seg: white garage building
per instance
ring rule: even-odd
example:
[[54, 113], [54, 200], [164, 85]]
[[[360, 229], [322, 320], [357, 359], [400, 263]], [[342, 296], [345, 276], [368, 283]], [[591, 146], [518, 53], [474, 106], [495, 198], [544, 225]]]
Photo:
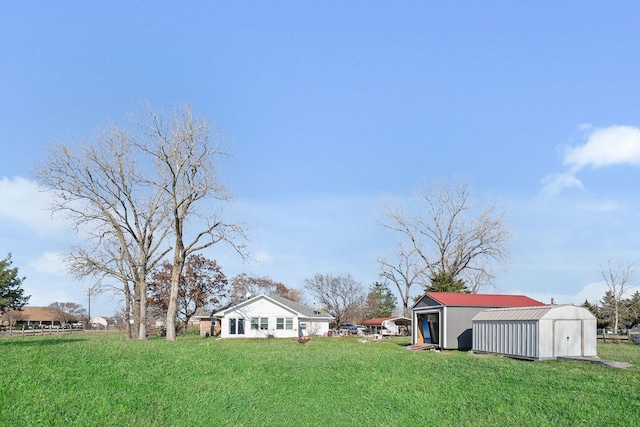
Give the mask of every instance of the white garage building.
[[569, 305], [546, 305], [548, 306], [494, 309], [484, 310], [472, 318], [472, 348], [473, 352], [491, 353], [532, 360], [549, 360], [561, 357], [597, 357], [596, 338], [596, 317], [586, 308]]

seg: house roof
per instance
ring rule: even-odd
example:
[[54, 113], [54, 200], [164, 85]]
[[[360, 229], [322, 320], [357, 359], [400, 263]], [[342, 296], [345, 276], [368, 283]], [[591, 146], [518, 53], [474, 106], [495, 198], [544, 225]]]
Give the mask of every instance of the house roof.
[[545, 306], [543, 303], [523, 295], [486, 294], [452, 293], [426, 292], [423, 297], [427, 296], [433, 300], [444, 306], [479, 307], [520, 307]]
[[402, 320], [404, 324], [404, 322], [411, 322], [411, 320], [407, 318], [403, 317], [386, 317], [382, 318], [378, 318], [368, 319], [362, 322], [363, 327], [364, 326], [381, 326], [384, 321], [390, 320], [394, 321], [398, 320]]
[[215, 317], [224, 316], [225, 312], [231, 309], [234, 309], [241, 306], [248, 305], [257, 300], [262, 298], [270, 300], [275, 304], [283, 306], [292, 311], [297, 313], [299, 317], [331, 320], [335, 318], [327, 313], [320, 312], [298, 303], [276, 295], [258, 295], [248, 299], [232, 302], [222, 307], [214, 309], [210, 316]]
[[[20, 311], [12, 311], [11, 316], [21, 321], [42, 321], [53, 322], [58, 321], [65, 316], [59, 309], [52, 307], [46, 307], [24, 306]], [[76, 320], [74, 318], [70, 320]]]
[[334, 317], [327, 313], [324, 313], [293, 301], [284, 298], [276, 295], [271, 295], [267, 297], [270, 298], [307, 317], [312, 318], [320, 318], [333, 319]]

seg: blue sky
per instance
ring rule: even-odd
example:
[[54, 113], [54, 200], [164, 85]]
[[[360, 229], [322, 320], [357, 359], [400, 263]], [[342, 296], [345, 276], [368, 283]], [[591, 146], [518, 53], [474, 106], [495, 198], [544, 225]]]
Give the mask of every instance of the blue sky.
[[[377, 225], [383, 198], [390, 196], [409, 200], [416, 186], [424, 181], [467, 179], [477, 206], [500, 199], [514, 232], [509, 263], [489, 292], [523, 293], [546, 302], [552, 297], [564, 303], [596, 302], [605, 292], [597, 271], [610, 259], [638, 263], [640, 204], [640, 39], [637, 29], [640, 7], [636, 2], [445, 2], [95, 2], [58, 2], [0, 2], [0, 255], [11, 252], [35, 306], [63, 300], [84, 303], [83, 291], [88, 285], [66, 275], [58, 257], [75, 238], [62, 221], [43, 210], [48, 203], [35, 184], [32, 171], [48, 143], [89, 138], [111, 121], [125, 123], [128, 111], [147, 101], [164, 110], [184, 101], [215, 122], [232, 146], [233, 157], [225, 162], [223, 175], [237, 200], [232, 213], [250, 226], [250, 244], [256, 263], [244, 264], [221, 246], [204, 254], [218, 260], [229, 277], [242, 272], [266, 276], [296, 288], [315, 273], [350, 273], [367, 287], [378, 279], [377, 257], [392, 250], [397, 237]], [[120, 303], [106, 294], [92, 301], [92, 313], [111, 315]]]

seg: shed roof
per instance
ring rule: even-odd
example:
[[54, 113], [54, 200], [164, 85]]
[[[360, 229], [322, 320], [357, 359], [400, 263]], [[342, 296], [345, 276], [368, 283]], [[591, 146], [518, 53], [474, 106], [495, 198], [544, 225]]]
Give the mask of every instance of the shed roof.
[[458, 306], [481, 307], [517, 307], [544, 306], [543, 303], [523, 295], [486, 294], [457, 293], [428, 292], [424, 294], [437, 302], [445, 306]]
[[530, 307], [500, 308], [484, 310], [473, 317], [472, 321], [533, 321], [547, 318], [580, 319], [595, 318], [591, 312], [585, 308], [571, 305], [544, 305], [546, 306]]

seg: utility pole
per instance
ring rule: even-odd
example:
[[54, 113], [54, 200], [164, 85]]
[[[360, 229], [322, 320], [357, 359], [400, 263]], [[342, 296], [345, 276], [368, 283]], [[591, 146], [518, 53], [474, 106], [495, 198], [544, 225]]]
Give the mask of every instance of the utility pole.
[[96, 284], [88, 288], [86, 293], [88, 298], [88, 322], [90, 322], [91, 318], [91, 299], [92, 295], [97, 294], [99, 294], [101, 291], [99, 284]]

